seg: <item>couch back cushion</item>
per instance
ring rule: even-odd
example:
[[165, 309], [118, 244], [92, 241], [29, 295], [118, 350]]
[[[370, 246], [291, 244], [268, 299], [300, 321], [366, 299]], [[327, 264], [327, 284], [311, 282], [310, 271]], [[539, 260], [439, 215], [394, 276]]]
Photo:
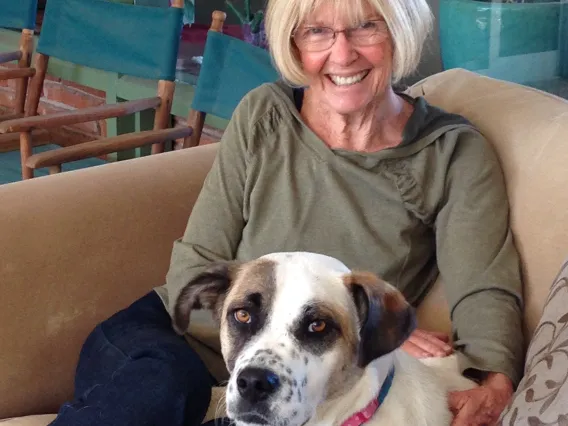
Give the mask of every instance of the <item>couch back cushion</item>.
[[95, 325], [129, 304], [153, 288], [164, 283], [174, 240], [182, 235], [194, 202], [215, 156], [217, 145], [199, 147], [9, 184], [0, 186], [0, 297], [2, 301], [0, 315], [0, 418], [27, 414], [57, 412], [60, 404], [72, 396], [74, 373], [80, 349], [85, 339]]
[[[511, 224], [516, 244], [521, 256], [526, 305], [524, 312], [526, 342], [530, 339], [539, 320], [551, 283], [568, 252], [568, 101], [531, 88], [482, 76], [462, 69], [453, 69], [429, 77], [415, 84], [409, 91], [412, 95], [422, 95], [431, 103], [450, 112], [461, 114], [471, 121], [493, 144], [499, 157], [504, 171], [511, 208]], [[444, 299], [438, 286], [419, 314], [425, 322], [432, 321]], [[433, 327], [448, 330], [449, 324], [438, 321]]]

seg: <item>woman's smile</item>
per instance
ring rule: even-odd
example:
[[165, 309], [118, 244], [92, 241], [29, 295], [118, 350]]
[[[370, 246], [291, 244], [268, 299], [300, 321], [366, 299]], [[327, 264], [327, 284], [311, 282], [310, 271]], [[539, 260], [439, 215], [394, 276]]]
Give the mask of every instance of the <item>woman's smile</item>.
[[363, 81], [369, 74], [371, 70], [367, 70], [356, 73], [344, 74], [327, 74], [328, 78], [337, 86], [351, 86], [359, 83]]

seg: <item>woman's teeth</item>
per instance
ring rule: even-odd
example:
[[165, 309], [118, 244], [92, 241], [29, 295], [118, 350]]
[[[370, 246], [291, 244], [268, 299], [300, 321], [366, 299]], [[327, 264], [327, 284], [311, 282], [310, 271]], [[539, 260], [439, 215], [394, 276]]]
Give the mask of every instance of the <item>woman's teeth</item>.
[[329, 77], [332, 81], [335, 84], [339, 86], [346, 86], [355, 84], [359, 82], [364, 79], [367, 75], [369, 71], [363, 71], [363, 72], [350, 76], [346, 77], [333, 75], [330, 74]]

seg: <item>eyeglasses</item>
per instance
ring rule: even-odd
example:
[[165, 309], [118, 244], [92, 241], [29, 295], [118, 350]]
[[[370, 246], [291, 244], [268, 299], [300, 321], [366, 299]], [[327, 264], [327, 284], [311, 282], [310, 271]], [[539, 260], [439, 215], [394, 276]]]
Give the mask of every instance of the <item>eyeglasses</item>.
[[299, 28], [292, 36], [298, 48], [308, 52], [316, 52], [326, 50], [332, 47], [335, 42], [338, 33], [343, 32], [352, 45], [360, 47], [373, 45], [381, 43], [388, 38], [388, 26], [384, 20], [369, 20], [355, 27], [347, 28], [340, 30], [335, 30], [329, 27], [315, 26], [307, 26]]

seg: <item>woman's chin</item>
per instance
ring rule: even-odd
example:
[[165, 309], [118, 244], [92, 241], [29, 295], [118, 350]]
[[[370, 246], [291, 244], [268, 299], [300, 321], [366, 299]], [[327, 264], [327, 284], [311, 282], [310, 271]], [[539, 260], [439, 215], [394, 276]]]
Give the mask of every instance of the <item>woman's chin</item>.
[[324, 95], [329, 108], [339, 114], [346, 115], [352, 114], [365, 110], [368, 105], [376, 98], [373, 95], [373, 88], [368, 86], [364, 80], [363, 82], [347, 86], [337, 86], [330, 82], [329, 81]]
[[350, 115], [365, 111], [369, 105], [373, 101], [373, 97], [368, 96], [368, 94], [365, 96], [349, 96], [345, 95], [341, 96], [336, 96], [332, 98], [328, 98], [328, 104], [330, 109], [336, 113], [342, 115]]

